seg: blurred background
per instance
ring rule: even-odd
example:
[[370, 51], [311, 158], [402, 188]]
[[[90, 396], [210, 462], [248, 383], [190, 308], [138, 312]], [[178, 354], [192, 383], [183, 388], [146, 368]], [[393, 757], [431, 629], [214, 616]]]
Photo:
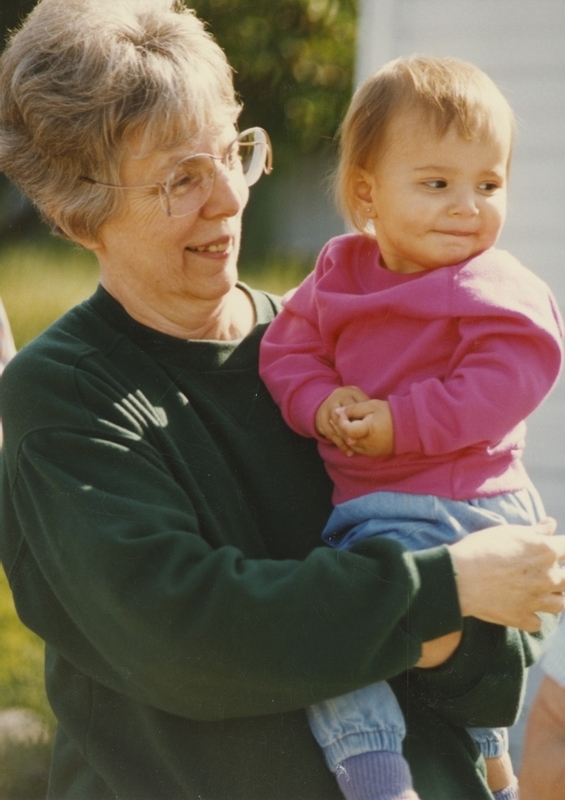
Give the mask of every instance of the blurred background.
[[[196, 0], [188, 3], [207, 22], [234, 67], [236, 86], [245, 105], [240, 128], [258, 124], [268, 130], [274, 143], [274, 173], [254, 187], [245, 218], [241, 263], [243, 278], [253, 285], [281, 293], [297, 283], [313, 266], [317, 251], [330, 236], [343, 232], [343, 225], [333, 207], [329, 180], [335, 160], [334, 136], [356, 83], [391, 58], [416, 52], [460, 57], [476, 63], [494, 79], [515, 109], [519, 123], [511, 181], [508, 219], [500, 244], [548, 282], [565, 309], [564, 231], [565, 141], [565, 4], [562, 0], [363, 0]], [[88, 253], [52, 236], [20, 193], [0, 176], [0, 290], [19, 348], [67, 309], [92, 293], [97, 281], [95, 261]], [[54, 725], [42, 691], [42, 648], [40, 642], [17, 622], [3, 574], [0, 570], [0, 800], [34, 800], [44, 795], [49, 743]], [[565, 524], [565, 392], [562, 383], [530, 420], [526, 462], [550, 513]], [[0, 9], [0, 45], [36, 3], [32, 0], [3, 0]], [[524, 715], [512, 732], [512, 754], [519, 763]], [[527, 710], [539, 679], [539, 668], [533, 668], [526, 703]], [[15, 761], [13, 743], [27, 757], [25, 770]]]

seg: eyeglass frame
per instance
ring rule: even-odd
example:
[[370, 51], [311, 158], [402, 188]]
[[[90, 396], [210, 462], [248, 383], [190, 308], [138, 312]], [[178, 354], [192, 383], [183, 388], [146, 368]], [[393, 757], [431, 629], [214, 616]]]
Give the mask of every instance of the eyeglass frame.
[[[168, 217], [181, 218], [200, 209], [207, 201], [211, 194], [217, 172], [216, 161], [222, 163], [227, 167], [225, 160], [236, 143], [247, 144], [241, 140], [252, 133], [259, 131], [264, 137], [265, 142], [256, 142], [248, 143], [254, 146], [261, 145], [265, 146], [265, 153], [263, 166], [256, 179], [248, 184], [246, 172], [242, 173], [248, 187], [253, 186], [260, 178], [263, 173], [269, 175], [273, 169], [272, 147], [269, 135], [264, 129], [258, 126], [254, 126], [239, 133], [227, 147], [222, 157], [208, 153], [197, 153], [181, 158], [170, 169], [165, 183], [159, 182], [149, 184], [131, 185], [123, 185], [103, 182], [86, 176], [80, 176], [79, 180], [90, 184], [115, 189], [149, 189], [158, 188], [160, 199], [163, 195], [166, 199], [166, 209], [161, 199], [161, 206]], [[210, 184], [210, 191], [200, 205], [180, 215], [173, 215], [171, 209], [171, 199], [169, 189], [169, 180], [179, 165], [191, 159], [205, 157], [212, 159], [215, 168], [214, 177]]]

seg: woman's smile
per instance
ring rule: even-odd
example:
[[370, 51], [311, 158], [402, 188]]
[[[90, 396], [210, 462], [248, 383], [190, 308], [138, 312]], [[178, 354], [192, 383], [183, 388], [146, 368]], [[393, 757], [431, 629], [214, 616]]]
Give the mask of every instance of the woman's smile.
[[222, 237], [219, 239], [205, 244], [193, 246], [188, 246], [186, 249], [191, 252], [195, 252], [201, 254], [225, 255], [233, 246], [233, 239], [229, 237]]

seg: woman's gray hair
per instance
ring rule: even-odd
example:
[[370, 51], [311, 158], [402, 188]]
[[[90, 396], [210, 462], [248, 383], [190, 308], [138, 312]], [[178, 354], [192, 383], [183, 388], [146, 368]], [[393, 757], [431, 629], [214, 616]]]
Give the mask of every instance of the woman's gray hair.
[[125, 145], [135, 133], [145, 154], [156, 148], [165, 149], [206, 129], [219, 130], [227, 123], [236, 121], [240, 108], [234, 93], [232, 73], [224, 54], [192, 11], [176, 0], [41, 0], [9, 42], [0, 60], [0, 169], [27, 195], [54, 229], [73, 238], [95, 240], [100, 226], [119, 210], [123, 194], [79, 180], [84, 175], [106, 182], [119, 184], [119, 168]]

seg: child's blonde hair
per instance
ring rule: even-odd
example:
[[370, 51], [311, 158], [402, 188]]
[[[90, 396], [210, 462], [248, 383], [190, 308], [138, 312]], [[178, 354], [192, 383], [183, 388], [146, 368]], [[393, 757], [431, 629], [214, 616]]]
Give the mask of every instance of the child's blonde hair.
[[453, 124], [462, 137], [469, 140], [494, 136], [502, 117], [509, 125], [512, 145], [515, 125], [514, 114], [507, 101], [490, 78], [474, 65], [454, 58], [440, 58], [417, 55], [407, 58], [400, 58], [390, 62], [367, 78], [356, 91], [340, 130], [340, 156], [335, 185], [337, 203], [346, 220], [356, 230], [366, 233], [369, 222], [356, 196], [356, 186], [359, 168], [374, 169], [386, 145], [386, 136], [392, 120], [401, 112], [416, 111], [434, 127], [439, 137], [443, 136]]

